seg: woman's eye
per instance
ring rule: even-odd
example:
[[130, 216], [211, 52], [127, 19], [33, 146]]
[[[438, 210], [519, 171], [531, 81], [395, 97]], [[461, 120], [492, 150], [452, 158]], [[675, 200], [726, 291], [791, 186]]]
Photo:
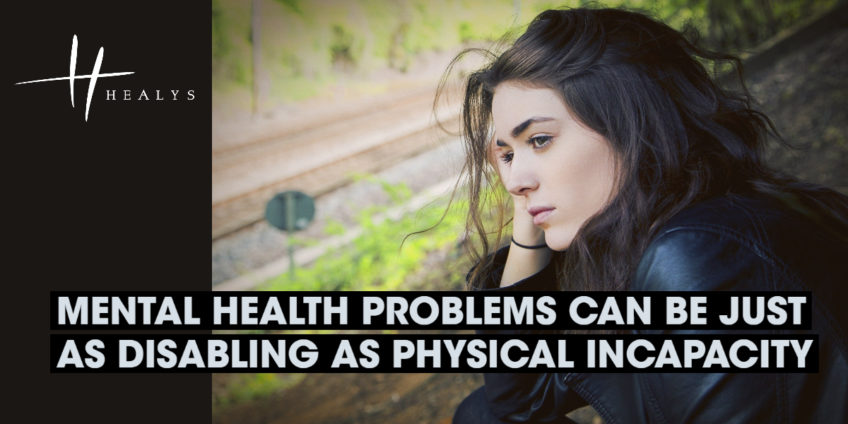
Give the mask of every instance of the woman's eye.
[[511, 152], [507, 152], [501, 155], [501, 159], [503, 162], [508, 164], [509, 163], [512, 161], [514, 153], [510, 151]]
[[547, 145], [552, 140], [552, 136], [546, 135], [538, 135], [540, 136], [535, 136], [529, 139], [529, 143], [531, 144], [533, 148], [541, 148]]

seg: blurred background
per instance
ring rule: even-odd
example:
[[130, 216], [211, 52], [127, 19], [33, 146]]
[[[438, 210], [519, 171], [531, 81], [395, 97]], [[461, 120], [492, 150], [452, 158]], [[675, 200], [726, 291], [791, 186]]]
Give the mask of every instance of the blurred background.
[[[214, 290], [462, 290], [469, 263], [463, 254], [465, 205], [460, 198], [447, 208], [464, 157], [457, 137], [438, 128], [437, 119], [449, 130], [456, 127], [461, 76], [481, 63], [479, 55], [462, 59], [448, 80], [446, 95], [434, 114], [434, 95], [440, 78], [455, 55], [466, 47], [493, 47], [499, 39], [509, 41], [538, 13], [549, 8], [581, 6], [598, 2], [509, 0], [492, 1], [266, 0], [212, 0], [213, 99], [212, 182], [212, 280]], [[635, 7], [699, 38], [700, 45], [744, 57], [747, 85], [792, 148], [774, 148], [767, 152], [770, 164], [790, 174], [848, 193], [848, 85], [848, 37], [846, 0], [637, 0], [606, 2], [602, 5]], [[448, 423], [457, 404], [483, 381], [480, 375], [458, 374], [214, 374], [213, 379], [213, 418], [220, 423]], [[276, 193], [295, 189], [315, 198], [315, 219], [304, 229], [289, 235], [264, 221], [265, 205]], [[592, 410], [582, 410], [572, 416], [579, 422], [600, 422]], [[423, 234], [404, 236], [433, 226], [441, 223]], [[287, 250], [293, 245], [293, 270]]]

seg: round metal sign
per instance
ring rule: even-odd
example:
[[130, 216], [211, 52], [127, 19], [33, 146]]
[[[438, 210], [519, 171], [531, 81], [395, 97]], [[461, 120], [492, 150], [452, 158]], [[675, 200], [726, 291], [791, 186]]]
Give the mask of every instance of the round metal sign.
[[315, 212], [315, 206], [314, 199], [306, 194], [299, 191], [287, 191], [276, 194], [266, 205], [265, 218], [270, 224], [279, 229], [285, 231], [296, 231], [305, 229], [308, 225], [313, 220]]

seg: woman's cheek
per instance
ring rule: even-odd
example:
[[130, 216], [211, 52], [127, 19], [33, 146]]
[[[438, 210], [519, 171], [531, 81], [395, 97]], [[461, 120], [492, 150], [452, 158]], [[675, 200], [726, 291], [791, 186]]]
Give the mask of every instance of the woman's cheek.
[[497, 170], [499, 174], [502, 184], [507, 188], [509, 181], [509, 169], [503, 161], [497, 158]]

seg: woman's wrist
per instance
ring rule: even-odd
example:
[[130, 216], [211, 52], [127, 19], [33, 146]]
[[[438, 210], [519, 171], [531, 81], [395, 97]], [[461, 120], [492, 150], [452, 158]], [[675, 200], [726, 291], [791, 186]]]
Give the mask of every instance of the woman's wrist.
[[510, 247], [501, 281], [501, 287], [509, 285], [533, 275], [546, 266], [550, 259], [551, 250], [547, 248], [543, 231], [531, 223], [524, 225], [520, 222], [514, 222]]
[[500, 283], [501, 287], [509, 285], [534, 275], [546, 266], [550, 260], [552, 252], [544, 243], [537, 249], [528, 249], [520, 247], [513, 241], [509, 250]]
[[517, 198], [516, 202], [512, 225], [511, 243], [501, 279], [501, 287], [509, 285], [531, 276], [545, 267], [550, 260], [552, 252], [546, 245], [544, 231], [533, 223], [533, 217], [525, 211], [524, 198]]
[[511, 243], [516, 246], [524, 249], [533, 250], [538, 249], [547, 248], [547, 244], [546, 243], [534, 244], [526, 244], [516, 241], [514, 235], [511, 239]]

